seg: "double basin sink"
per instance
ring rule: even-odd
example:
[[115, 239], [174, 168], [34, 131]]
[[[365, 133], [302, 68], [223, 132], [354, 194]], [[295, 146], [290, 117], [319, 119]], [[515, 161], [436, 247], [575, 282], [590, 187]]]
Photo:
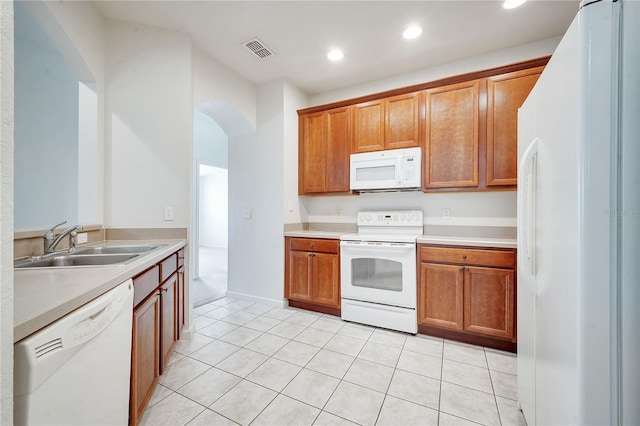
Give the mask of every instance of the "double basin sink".
[[61, 267], [95, 266], [116, 265], [123, 265], [133, 261], [141, 255], [146, 254], [162, 246], [162, 245], [143, 244], [141, 245], [107, 245], [82, 247], [70, 252], [53, 253], [51, 254], [16, 260], [13, 267], [17, 269], [34, 268]]

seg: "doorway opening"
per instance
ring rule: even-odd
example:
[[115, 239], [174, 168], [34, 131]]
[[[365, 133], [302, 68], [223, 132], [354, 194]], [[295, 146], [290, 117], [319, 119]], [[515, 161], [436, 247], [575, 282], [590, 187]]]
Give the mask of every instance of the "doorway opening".
[[228, 137], [216, 121], [205, 114], [195, 111], [194, 116], [194, 150], [196, 166], [196, 195], [194, 240], [195, 258], [194, 278], [192, 282], [192, 299], [194, 308], [226, 296], [227, 287], [228, 255]]

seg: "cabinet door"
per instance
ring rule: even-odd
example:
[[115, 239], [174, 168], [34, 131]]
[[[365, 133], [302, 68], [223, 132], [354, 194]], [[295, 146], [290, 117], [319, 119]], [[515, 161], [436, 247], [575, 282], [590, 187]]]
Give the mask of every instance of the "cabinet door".
[[420, 105], [419, 100], [419, 92], [415, 92], [385, 99], [385, 149], [395, 149], [419, 146], [419, 109]]
[[425, 91], [425, 110], [426, 118], [424, 168], [425, 188], [434, 188], [478, 187], [479, 107], [479, 80], [467, 82], [436, 88]]
[[513, 270], [477, 267], [467, 267], [465, 271], [465, 280], [464, 299], [465, 303], [464, 314], [464, 330], [496, 337], [514, 339], [514, 317], [515, 295], [514, 274]]
[[340, 279], [339, 256], [334, 254], [316, 253], [312, 253], [312, 266], [313, 270], [312, 277], [312, 290], [313, 302], [338, 308], [340, 307]]
[[384, 122], [385, 118], [384, 111], [384, 100], [376, 100], [355, 105], [353, 114], [354, 118], [353, 123], [353, 143], [352, 152], [362, 152], [375, 151], [384, 149]]
[[288, 255], [289, 260], [287, 274], [288, 274], [286, 294], [284, 295], [288, 298], [303, 301], [311, 301], [312, 297], [311, 278], [311, 253], [303, 251], [290, 251]]
[[325, 114], [326, 125], [325, 129], [326, 139], [325, 192], [346, 192], [350, 190], [350, 167], [349, 163], [350, 145], [350, 108], [340, 108], [328, 111]]
[[299, 194], [314, 193], [320, 193], [325, 191], [325, 177], [326, 153], [324, 129], [324, 121], [323, 112], [318, 112], [305, 115], [301, 117], [301, 125], [302, 129], [300, 137], [299, 156], [299, 165], [300, 163], [299, 178], [300, 183], [299, 190]]
[[177, 273], [174, 273], [171, 277], [164, 282], [160, 287], [161, 301], [161, 328], [160, 326], [161, 338], [160, 371], [162, 375], [172, 354], [176, 339], [176, 309], [175, 311], [177, 296]]
[[421, 262], [419, 274], [420, 278], [418, 293], [418, 323], [457, 330], [463, 330], [463, 285], [464, 273], [462, 266], [436, 264]]
[[184, 267], [180, 267], [177, 273], [178, 273], [177, 278], [178, 278], [177, 285], [177, 294], [175, 312], [177, 313], [176, 318], [176, 330], [175, 332], [176, 340], [180, 340], [181, 336], [182, 328], [184, 324], [184, 291], [185, 269]]
[[156, 292], [134, 309], [133, 315], [132, 336], [131, 385], [130, 396], [130, 424], [136, 426], [151, 396], [159, 376], [160, 330], [160, 299]]
[[539, 67], [487, 78], [487, 185], [517, 185], [517, 114], [518, 110], [534, 86], [544, 67]]

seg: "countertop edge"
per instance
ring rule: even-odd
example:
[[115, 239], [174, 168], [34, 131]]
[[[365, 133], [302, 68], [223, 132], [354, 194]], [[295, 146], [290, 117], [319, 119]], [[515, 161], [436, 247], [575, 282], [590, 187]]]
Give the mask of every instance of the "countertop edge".
[[349, 232], [329, 231], [307, 230], [300, 230], [296, 231], [288, 231], [284, 232], [284, 237], [314, 238], [325, 239], [339, 239], [343, 235], [349, 234]]
[[[179, 240], [156, 240], [106, 241], [98, 244], [113, 245], [138, 244], [166, 244], [166, 246], [153, 251], [126, 265], [101, 266], [86, 268], [51, 268], [14, 270], [14, 344], [52, 323], [130, 278], [135, 276], [187, 245], [186, 239]], [[67, 300], [63, 294], [50, 297], [51, 303], [42, 303], [39, 307], [32, 309], [16, 309], [17, 305], [38, 296], [38, 290], [42, 290], [43, 285], [57, 285], [61, 292], [69, 295]], [[93, 274], [97, 283], [78, 290], [78, 285], [82, 285], [83, 281], [90, 279]]]
[[517, 240], [506, 238], [482, 237], [436, 236], [430, 235], [423, 235], [417, 238], [417, 244], [435, 244], [442, 245], [467, 246], [501, 248], [508, 248], [517, 249]]

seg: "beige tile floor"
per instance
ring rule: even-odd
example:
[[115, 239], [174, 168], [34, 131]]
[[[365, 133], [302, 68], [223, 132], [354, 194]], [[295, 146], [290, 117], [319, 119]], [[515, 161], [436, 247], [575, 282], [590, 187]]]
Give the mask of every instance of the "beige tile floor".
[[516, 401], [516, 357], [512, 354], [421, 335], [415, 336], [342, 321], [338, 318], [295, 309], [280, 309], [227, 298], [195, 308], [195, 336], [191, 339], [178, 342], [167, 371], [163, 374], [141, 421], [143, 425], [417, 425], [525, 425]]

